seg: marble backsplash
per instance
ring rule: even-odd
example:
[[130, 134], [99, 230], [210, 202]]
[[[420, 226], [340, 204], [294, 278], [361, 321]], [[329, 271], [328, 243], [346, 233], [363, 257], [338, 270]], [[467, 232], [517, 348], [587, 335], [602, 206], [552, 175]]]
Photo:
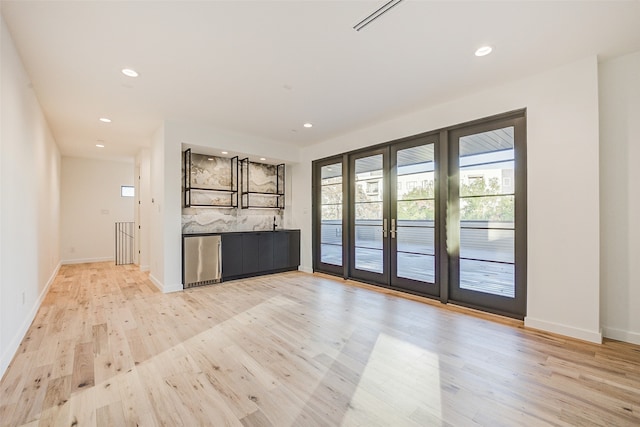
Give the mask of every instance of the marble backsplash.
[[209, 156], [193, 153], [191, 155], [191, 185], [194, 187], [220, 189], [237, 190], [236, 185], [232, 179], [232, 165], [229, 159], [213, 156]]
[[182, 213], [182, 232], [186, 234], [191, 233], [225, 232], [234, 231], [253, 231], [272, 230], [273, 226], [274, 216], [276, 217], [276, 223], [278, 228], [283, 228], [283, 213], [281, 210], [271, 209], [264, 210], [211, 208], [183, 208]]
[[246, 162], [243, 166], [243, 175], [248, 176], [248, 182], [244, 183], [245, 187], [243, 191], [274, 193], [276, 193], [277, 185], [277, 169], [276, 165], [271, 165], [256, 163], [249, 163], [247, 166]]

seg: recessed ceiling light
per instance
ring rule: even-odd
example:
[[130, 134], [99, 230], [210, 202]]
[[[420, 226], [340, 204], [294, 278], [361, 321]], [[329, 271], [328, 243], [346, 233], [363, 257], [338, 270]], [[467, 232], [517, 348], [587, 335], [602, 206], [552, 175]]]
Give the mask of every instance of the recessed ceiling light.
[[105, 146], [102, 144], [98, 143], [97, 145], [96, 143], [96, 147], [100, 148], [104, 148]]
[[209, 161], [213, 161], [215, 159], [211, 157], [208, 158]]
[[260, 158], [261, 161], [265, 161], [267, 159], [263, 157]]
[[479, 57], [485, 56], [491, 53], [492, 51], [492, 47], [490, 46], [483, 46], [476, 50], [475, 55]]
[[125, 68], [121, 70], [124, 75], [131, 77], [138, 77], [139, 74], [134, 70], [133, 69]]
[[311, 128], [313, 125], [310, 123], [305, 123], [302, 125], [306, 128]]
[[103, 117], [99, 119], [101, 122], [107, 123], [110, 123], [111, 121], [111, 119]]
[[222, 151], [221, 153], [224, 155], [228, 154], [228, 151]]

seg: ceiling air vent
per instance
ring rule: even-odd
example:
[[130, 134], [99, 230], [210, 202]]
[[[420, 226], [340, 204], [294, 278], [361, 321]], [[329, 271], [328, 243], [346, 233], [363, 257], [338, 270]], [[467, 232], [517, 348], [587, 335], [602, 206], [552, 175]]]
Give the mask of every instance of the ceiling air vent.
[[356, 24], [353, 28], [354, 30], [359, 31], [369, 24], [377, 19], [397, 5], [404, 0], [391, 0], [386, 3], [378, 9]]

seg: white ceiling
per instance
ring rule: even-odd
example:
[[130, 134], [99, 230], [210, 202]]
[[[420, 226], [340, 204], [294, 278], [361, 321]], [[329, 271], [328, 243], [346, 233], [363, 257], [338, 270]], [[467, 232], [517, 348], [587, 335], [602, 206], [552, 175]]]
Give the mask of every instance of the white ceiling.
[[[601, 59], [640, 50], [640, 1], [404, 1], [359, 33], [351, 28], [387, 0], [374, 1], [86, 1], [1, 1], [1, 9], [63, 155], [118, 157], [133, 157], [165, 119], [203, 124], [301, 146], [308, 145], [380, 120], [595, 54]], [[476, 59], [473, 52], [483, 44], [494, 45], [494, 54]], [[134, 80], [119, 73], [123, 67], [135, 68], [141, 75]], [[104, 139], [106, 148], [98, 152], [95, 143]], [[99, 116], [112, 118], [110, 125], [98, 122]], [[307, 120], [315, 125], [309, 130], [301, 126]]]

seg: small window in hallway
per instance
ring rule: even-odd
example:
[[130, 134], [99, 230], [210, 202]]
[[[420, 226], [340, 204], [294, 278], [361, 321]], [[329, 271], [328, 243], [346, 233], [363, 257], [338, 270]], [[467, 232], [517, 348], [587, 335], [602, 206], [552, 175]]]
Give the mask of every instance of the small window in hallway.
[[134, 197], [135, 195], [135, 188], [132, 186], [121, 186], [121, 196], [124, 197]]

